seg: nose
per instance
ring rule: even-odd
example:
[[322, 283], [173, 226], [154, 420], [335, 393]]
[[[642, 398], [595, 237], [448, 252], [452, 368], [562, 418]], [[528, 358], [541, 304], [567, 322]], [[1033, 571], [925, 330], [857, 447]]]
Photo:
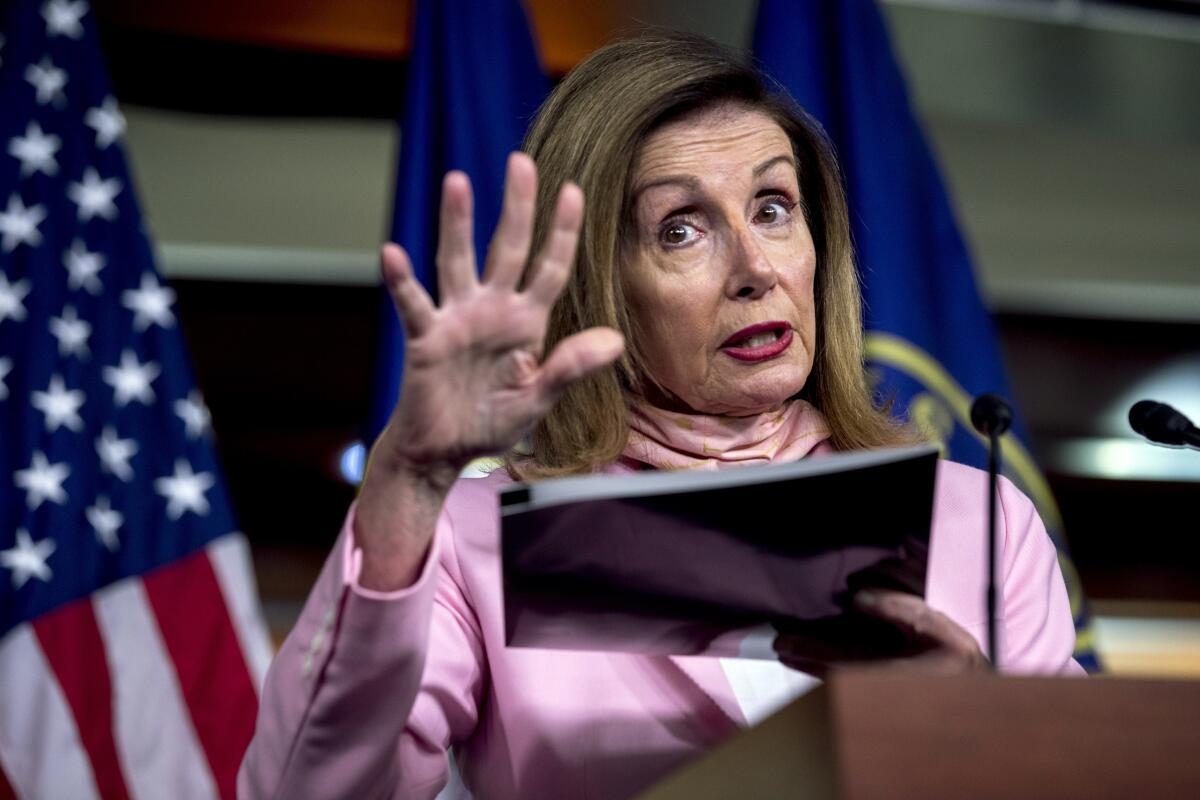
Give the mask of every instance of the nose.
[[760, 243], [747, 223], [742, 222], [732, 227], [732, 248], [727, 292], [730, 297], [741, 299], [756, 299], [768, 293], [777, 284], [777, 276], [773, 265], [762, 248]]

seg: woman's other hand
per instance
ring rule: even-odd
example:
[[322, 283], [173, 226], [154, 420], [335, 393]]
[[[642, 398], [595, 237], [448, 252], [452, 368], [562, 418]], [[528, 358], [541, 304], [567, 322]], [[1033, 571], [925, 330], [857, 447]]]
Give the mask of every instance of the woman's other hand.
[[[823, 652], [809, 640], [781, 634], [776, 638], [775, 649], [780, 659], [785, 665], [822, 677], [839, 666], [866, 665], [917, 669], [943, 674], [954, 674], [988, 669], [988, 662], [975, 639], [963, 628], [944, 614], [932, 608], [920, 597], [904, 592], [885, 589], [861, 590], [854, 595], [854, 607], [869, 618], [886, 625], [887, 647], [898, 652], [896, 656], [878, 657], [874, 655], [868, 657], [846, 656], [853, 648], [839, 646]], [[873, 649], [870, 644], [861, 649], [867, 653]]]
[[583, 194], [573, 183], [562, 186], [544, 246], [533, 261], [525, 287], [518, 288], [531, 247], [537, 182], [535, 165], [528, 156], [516, 152], [509, 158], [501, 218], [488, 252], [482, 279], [477, 277], [472, 226], [472, 191], [465, 173], [448, 172], [443, 183], [436, 263], [440, 301], [437, 305], [416, 278], [405, 250], [391, 243], [381, 248], [382, 273], [406, 333], [405, 363], [399, 399], [387, 426], [373, 447], [357, 507], [354, 536], [365, 554], [360, 584], [375, 589], [397, 589], [415, 581], [443, 501], [462, 467], [475, 457], [506, 451], [524, 436], [570, 383], [618, 358], [624, 343], [618, 332], [603, 327], [584, 331], [562, 340], [544, 360], [542, 350], [550, 309], [565, 285], [572, 265], [583, 217]]

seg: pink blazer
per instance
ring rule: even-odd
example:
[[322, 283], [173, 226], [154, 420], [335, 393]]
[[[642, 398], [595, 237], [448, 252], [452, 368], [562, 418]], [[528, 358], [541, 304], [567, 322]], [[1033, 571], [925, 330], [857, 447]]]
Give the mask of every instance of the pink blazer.
[[[351, 513], [297, 624], [276, 657], [267, 676], [255, 734], [238, 777], [242, 798], [434, 798], [447, 780], [447, 749], [453, 745], [462, 776], [476, 798], [625, 798], [637, 793], [746, 725], [719, 659], [508, 649], [504, 646], [499, 556], [497, 487], [508, 479], [501, 470], [484, 479], [458, 481], [443, 509], [429, 557], [415, 586], [384, 596], [356, 587], [360, 555], [352, 545]], [[1030, 673], [1083, 673], [1072, 657], [1075, 629], [1055, 551], [1030, 501], [1005, 480], [1001, 492], [1001, 650], [1007, 671]], [[927, 591], [928, 604], [949, 615], [982, 642], [986, 637], [984, 527], [987, 491], [986, 473], [950, 462], [939, 463]]]

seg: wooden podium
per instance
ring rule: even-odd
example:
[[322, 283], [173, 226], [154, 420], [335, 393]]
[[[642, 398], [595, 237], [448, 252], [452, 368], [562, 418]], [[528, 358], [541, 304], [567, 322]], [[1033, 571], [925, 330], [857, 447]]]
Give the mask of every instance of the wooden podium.
[[1002, 677], [986, 675], [944, 677], [884, 670], [856, 670], [837, 674], [824, 685], [670, 777], [641, 797], [645, 800], [758, 800], [762, 798], [1075, 798], [1200, 798], [1200, 681]]

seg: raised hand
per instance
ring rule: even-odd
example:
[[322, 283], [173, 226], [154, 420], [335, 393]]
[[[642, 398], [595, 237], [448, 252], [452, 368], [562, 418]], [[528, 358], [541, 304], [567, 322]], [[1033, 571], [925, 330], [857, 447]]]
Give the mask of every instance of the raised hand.
[[594, 328], [563, 339], [543, 361], [541, 352], [550, 309], [568, 279], [582, 221], [583, 197], [578, 187], [568, 183], [561, 188], [545, 244], [534, 260], [524, 288], [518, 288], [531, 245], [537, 178], [532, 160], [518, 152], [509, 158], [501, 219], [489, 249], [482, 280], [477, 278], [472, 233], [472, 198], [469, 180], [461, 172], [451, 172], [444, 179], [437, 258], [440, 305], [436, 305], [415, 277], [406, 252], [391, 243], [382, 248], [382, 272], [406, 332], [405, 366], [400, 396], [388, 424], [372, 451], [355, 518], [355, 538], [364, 551], [362, 585], [388, 589], [412, 582], [428, 544], [441, 503], [460, 469], [475, 456], [503, 452], [521, 439], [571, 382], [618, 358], [624, 341], [614, 329]]

